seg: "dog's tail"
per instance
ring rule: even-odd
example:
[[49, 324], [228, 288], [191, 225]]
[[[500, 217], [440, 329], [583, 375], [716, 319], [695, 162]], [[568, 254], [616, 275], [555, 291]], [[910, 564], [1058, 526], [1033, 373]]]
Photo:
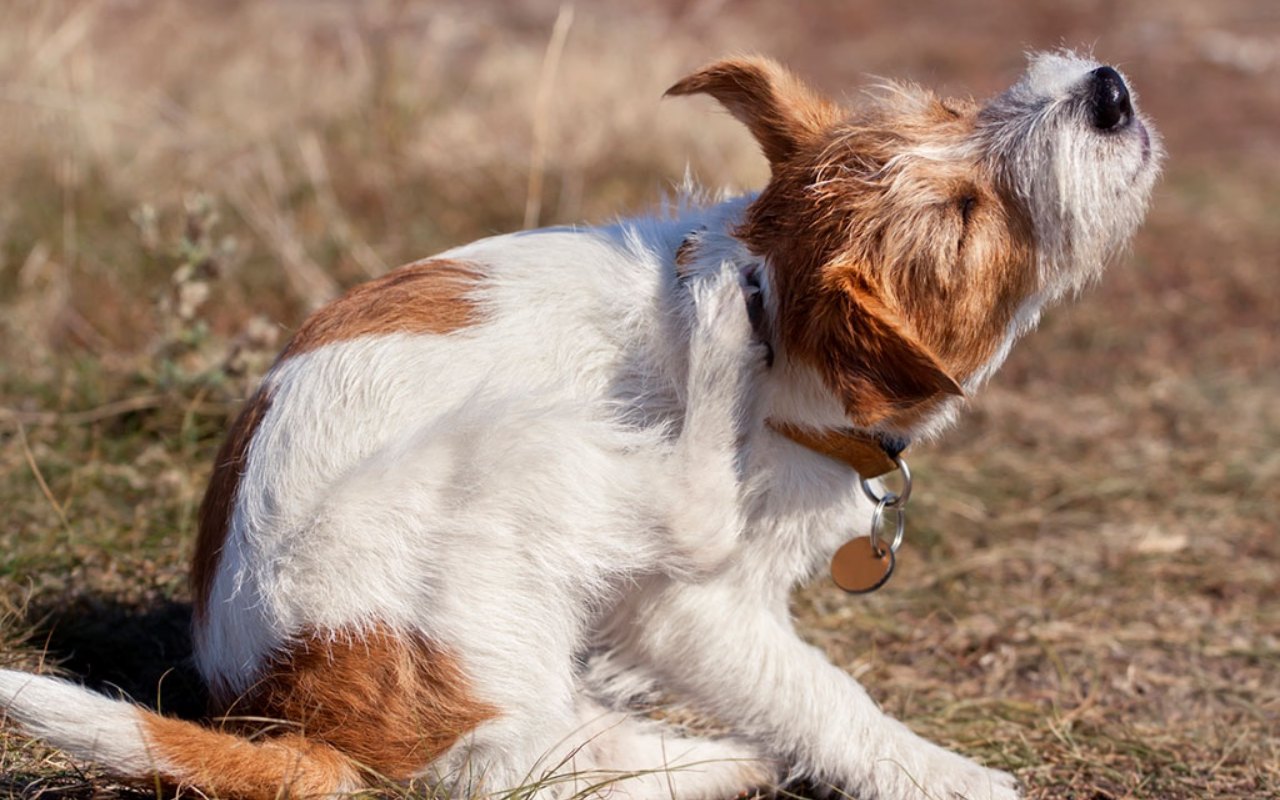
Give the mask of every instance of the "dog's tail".
[[239, 800], [267, 800], [283, 796], [312, 797], [357, 790], [364, 784], [350, 760], [336, 749], [294, 733], [254, 741], [193, 723], [166, 717], [121, 700], [115, 700], [64, 680], [0, 669], [0, 716], [23, 732], [62, 749], [73, 756], [97, 763], [118, 777], [133, 783], [159, 782], [167, 786], [193, 786], [210, 796]]

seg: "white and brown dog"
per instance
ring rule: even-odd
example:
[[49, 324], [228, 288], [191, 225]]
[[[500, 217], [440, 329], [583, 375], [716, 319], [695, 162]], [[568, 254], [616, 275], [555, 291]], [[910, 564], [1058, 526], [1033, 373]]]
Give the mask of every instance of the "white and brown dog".
[[[1014, 779], [924, 741], [881, 711], [860, 685], [795, 635], [787, 595], [824, 565], [850, 529], [870, 518], [855, 472], [833, 457], [849, 442], [929, 437], [951, 422], [965, 394], [985, 382], [1047, 305], [1093, 281], [1140, 224], [1162, 152], [1117, 70], [1069, 53], [1036, 55], [1017, 85], [983, 105], [895, 85], [852, 111], [819, 97], [772, 61], [723, 60], [678, 82], [668, 94], [709, 93], [746, 124], [763, 149], [773, 176], [760, 194], [711, 204], [686, 197], [674, 212], [598, 228], [547, 229], [487, 239], [405, 267], [352, 291], [305, 322], [240, 415], [219, 455], [204, 504], [193, 572], [196, 659], [220, 713], [243, 721], [215, 729], [162, 716], [52, 678], [0, 671], [0, 705], [17, 727], [130, 779], [167, 781], [230, 798], [324, 795], [420, 776], [459, 794], [489, 794], [521, 786], [553, 797], [595, 791], [638, 797], [719, 798], [800, 775], [864, 798], [1015, 798]], [[731, 727], [734, 738], [699, 738], [627, 712], [629, 702], [658, 687]]]

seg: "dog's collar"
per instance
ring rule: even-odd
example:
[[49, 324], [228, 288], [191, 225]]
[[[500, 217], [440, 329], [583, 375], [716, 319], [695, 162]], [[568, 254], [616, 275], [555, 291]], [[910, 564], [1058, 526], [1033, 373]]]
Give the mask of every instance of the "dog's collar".
[[[905, 450], [908, 443], [868, 433], [852, 428], [818, 430], [770, 418], [765, 421], [770, 429], [794, 442], [851, 468], [865, 481], [899, 469], [895, 459]], [[753, 328], [769, 347], [768, 363], [772, 367], [773, 351], [764, 310], [763, 295], [758, 273], [753, 270], [746, 275], [748, 291], [748, 311]], [[706, 230], [705, 226], [689, 232], [683, 239], [675, 252], [674, 259], [677, 277], [682, 280], [688, 278], [701, 236]]]
[[905, 450], [909, 442], [889, 439], [852, 428], [819, 430], [769, 418], [764, 422], [770, 429], [794, 442], [851, 468], [864, 480], [882, 476], [897, 469], [895, 458]]

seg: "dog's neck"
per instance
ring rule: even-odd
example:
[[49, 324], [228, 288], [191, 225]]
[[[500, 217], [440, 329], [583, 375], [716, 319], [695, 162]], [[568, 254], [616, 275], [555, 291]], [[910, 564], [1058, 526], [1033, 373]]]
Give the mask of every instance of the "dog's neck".
[[[775, 357], [763, 383], [765, 424], [772, 431], [800, 445], [848, 466], [865, 478], [877, 477], [895, 469], [894, 457], [904, 450], [911, 437], [911, 432], [890, 433], [858, 429], [850, 424], [834, 394], [827, 388], [813, 369], [789, 359], [773, 335], [773, 322], [777, 317], [769, 265], [749, 251], [732, 233], [738, 222], [738, 213], [714, 214], [689, 228], [675, 247], [672, 258], [677, 278], [682, 281], [693, 281], [717, 269], [727, 261], [737, 264], [760, 290], [761, 313], [753, 316], [759, 335], [770, 344]], [[736, 211], [735, 203], [725, 203], [715, 209]]]

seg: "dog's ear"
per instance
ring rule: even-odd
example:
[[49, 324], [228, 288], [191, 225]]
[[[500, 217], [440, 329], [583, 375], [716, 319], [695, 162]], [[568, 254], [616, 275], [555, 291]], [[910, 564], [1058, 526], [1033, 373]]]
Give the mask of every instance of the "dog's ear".
[[797, 327], [782, 321], [800, 339], [791, 343], [800, 356], [815, 363], [828, 387], [838, 395], [850, 420], [859, 427], [869, 428], [892, 417], [898, 417], [941, 395], [963, 395], [962, 388], [924, 344], [916, 338], [871, 288], [847, 272], [830, 274]]
[[796, 77], [774, 61], [760, 57], [743, 57], [716, 62], [686, 77], [667, 90], [666, 96], [705, 93], [715, 98], [752, 131], [773, 169], [785, 162], [807, 142], [814, 140], [839, 117], [838, 107], [817, 95]]

